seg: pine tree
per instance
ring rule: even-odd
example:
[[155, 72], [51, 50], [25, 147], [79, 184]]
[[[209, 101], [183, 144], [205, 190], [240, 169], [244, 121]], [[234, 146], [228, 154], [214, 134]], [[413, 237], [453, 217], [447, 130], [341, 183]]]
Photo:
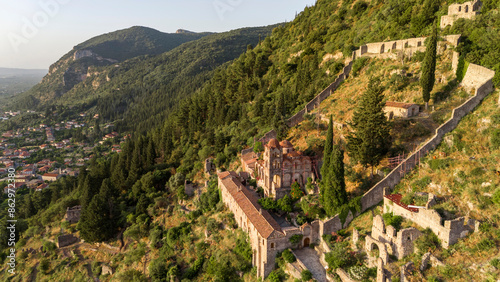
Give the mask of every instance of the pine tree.
[[108, 239], [112, 236], [115, 231], [113, 227], [114, 227], [114, 221], [110, 220], [109, 215], [109, 210], [104, 199], [100, 195], [95, 195], [90, 202], [87, 207], [84, 208], [78, 225], [80, 232], [81, 237], [86, 241], [91, 243], [94, 242], [101, 242]]
[[98, 191], [93, 186], [93, 182], [90, 175], [87, 175], [84, 182], [83, 181], [82, 192], [82, 196], [80, 202], [81, 206], [84, 208], [88, 205], [94, 196]]
[[430, 93], [434, 87], [435, 79], [436, 62], [437, 50], [437, 26], [436, 21], [433, 25], [432, 35], [428, 39], [426, 46], [426, 51], [423, 63], [422, 64], [422, 72], [420, 80], [420, 84], [422, 88], [422, 93], [423, 99], [425, 103], [425, 109], [428, 110], [428, 103], [430, 99]]
[[155, 164], [156, 156], [155, 145], [152, 139], [149, 139], [149, 141], [146, 153], [146, 169], [148, 169], [154, 166]]
[[330, 156], [330, 160], [329, 169], [326, 179], [324, 179], [322, 183], [324, 187], [322, 196], [323, 206], [328, 216], [334, 216], [340, 207], [348, 202], [345, 182], [344, 163], [343, 161], [344, 157], [344, 152], [339, 145], [335, 145], [332, 149]]
[[378, 78], [372, 78], [369, 83], [367, 91], [363, 94], [359, 103], [354, 113], [352, 121], [350, 124], [354, 131], [347, 135], [347, 150], [350, 157], [355, 161], [361, 163], [364, 167], [372, 166], [372, 178], [373, 176], [373, 168], [380, 163], [380, 161], [388, 151], [391, 145], [389, 124], [383, 110], [385, 104], [383, 94], [383, 89]]

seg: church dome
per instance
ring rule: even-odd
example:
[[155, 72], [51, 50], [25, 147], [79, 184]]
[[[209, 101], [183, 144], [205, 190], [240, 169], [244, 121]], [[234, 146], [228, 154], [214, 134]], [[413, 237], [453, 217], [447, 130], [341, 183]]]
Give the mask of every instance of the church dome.
[[273, 148], [277, 148], [279, 147], [279, 143], [278, 143], [277, 139], [274, 138], [270, 140], [268, 144], [268, 147]]
[[293, 145], [287, 140], [283, 140], [283, 141], [279, 143], [281, 147], [286, 148], [293, 148]]

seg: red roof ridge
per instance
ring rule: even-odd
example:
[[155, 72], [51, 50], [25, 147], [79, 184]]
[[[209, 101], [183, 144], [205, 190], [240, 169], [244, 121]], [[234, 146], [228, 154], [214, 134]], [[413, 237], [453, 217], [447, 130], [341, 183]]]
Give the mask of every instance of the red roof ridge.
[[385, 105], [389, 107], [392, 107], [403, 108], [407, 109], [416, 104], [411, 103], [397, 102], [391, 101], [387, 101]]

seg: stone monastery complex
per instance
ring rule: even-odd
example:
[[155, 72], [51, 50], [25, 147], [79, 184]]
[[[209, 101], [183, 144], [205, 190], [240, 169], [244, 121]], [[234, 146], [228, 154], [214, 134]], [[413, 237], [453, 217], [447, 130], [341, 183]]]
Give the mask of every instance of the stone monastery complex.
[[[218, 184], [224, 204], [233, 212], [238, 226], [249, 234], [253, 257], [251, 262], [257, 269], [257, 276], [265, 278], [274, 270], [277, 253], [289, 248], [302, 248], [314, 243], [322, 264], [327, 267], [323, 254], [330, 251], [322, 236], [345, 228], [358, 213], [354, 214], [350, 211], [347, 216], [341, 219], [340, 215], [324, 220], [318, 220], [299, 226], [294, 222], [292, 224], [274, 216], [260, 207], [254, 187], [248, 188], [241, 183], [246, 183], [249, 177], [254, 177], [266, 196], [276, 199], [280, 199], [289, 193], [294, 182], [303, 187], [310, 176], [313, 180], [319, 177], [314, 159], [294, 150], [293, 145], [287, 140], [280, 142], [274, 138], [266, 139], [274, 134], [270, 132], [265, 135], [264, 153], [260, 156], [249, 149], [243, 151], [241, 157], [242, 172], [218, 172]], [[436, 202], [436, 197], [430, 193], [425, 208], [417, 209], [401, 204], [401, 195], [390, 195], [390, 191], [397, 185], [404, 175], [414, 167], [416, 154], [424, 156], [441, 142], [444, 135], [454, 129], [462, 118], [479, 104], [493, 89], [492, 79], [494, 72], [481, 66], [470, 64], [462, 84], [464, 88], [474, 90], [474, 95], [466, 102], [454, 110], [451, 118], [436, 130], [436, 135], [361, 197], [361, 213], [383, 201], [384, 212], [402, 216], [423, 228], [430, 228], [439, 238], [443, 248], [448, 248], [470, 233], [478, 231], [479, 223], [473, 219], [463, 217], [450, 220], [443, 219], [432, 207]], [[397, 231], [393, 226], [385, 226], [382, 217], [375, 216], [371, 234], [365, 237], [365, 249], [368, 254], [369, 265], [377, 267], [377, 282], [391, 281], [389, 272], [384, 269], [391, 255], [400, 259], [414, 252], [413, 242], [423, 233], [413, 227]], [[424, 37], [404, 40], [366, 44], [353, 53], [352, 60], [361, 56], [367, 56], [381, 58], [395, 58], [397, 52], [410, 55], [417, 51], [425, 51]], [[479, 11], [482, 2], [477, 0], [460, 4], [450, 5], [448, 15], [441, 18], [441, 28], [452, 25], [457, 18], [472, 19]], [[318, 104], [334, 92], [339, 83], [348, 77], [352, 65], [351, 61], [334, 83], [313, 99], [306, 108], [290, 119], [287, 123], [292, 126], [301, 121], [305, 113], [311, 110], [308, 106]], [[419, 114], [419, 105], [388, 102], [385, 111], [389, 118], [396, 117], [406, 118]], [[457, 46], [460, 40], [460, 35], [445, 36], [445, 45]], [[342, 269], [338, 269], [337, 273], [343, 281], [352, 281]], [[452, 66], [456, 69], [459, 55], [454, 51]], [[404, 274], [410, 269], [411, 265], [405, 265], [402, 269], [402, 281], [406, 281]], [[426, 254], [425, 259], [440, 264], [432, 255]], [[301, 239], [299, 243], [292, 244], [290, 239], [296, 235]], [[353, 235], [353, 243], [357, 242], [359, 235], [355, 229]], [[374, 249], [379, 251], [377, 257], [371, 257]]]

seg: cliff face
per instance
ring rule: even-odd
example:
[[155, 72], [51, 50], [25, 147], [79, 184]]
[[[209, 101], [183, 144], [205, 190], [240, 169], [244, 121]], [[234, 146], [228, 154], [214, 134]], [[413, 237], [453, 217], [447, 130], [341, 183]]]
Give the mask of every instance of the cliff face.
[[[41, 82], [30, 90], [19, 96], [21, 99], [30, 97], [30, 100], [36, 100], [38, 104], [50, 103], [54, 98], [58, 98], [89, 78], [91, 70], [94, 72], [98, 69], [107, 66], [119, 63], [139, 56], [150, 55], [157, 55], [168, 51], [186, 42], [198, 39], [209, 34], [192, 33], [188, 31], [183, 31], [178, 34], [170, 34], [161, 32], [153, 29], [137, 26], [101, 35], [88, 40], [76, 46], [69, 52], [56, 62], [50, 66], [48, 74], [43, 78]], [[103, 80], [96, 81], [92, 80], [90, 82], [94, 89], [100, 85]], [[94, 78], [100, 75], [92, 76]]]

